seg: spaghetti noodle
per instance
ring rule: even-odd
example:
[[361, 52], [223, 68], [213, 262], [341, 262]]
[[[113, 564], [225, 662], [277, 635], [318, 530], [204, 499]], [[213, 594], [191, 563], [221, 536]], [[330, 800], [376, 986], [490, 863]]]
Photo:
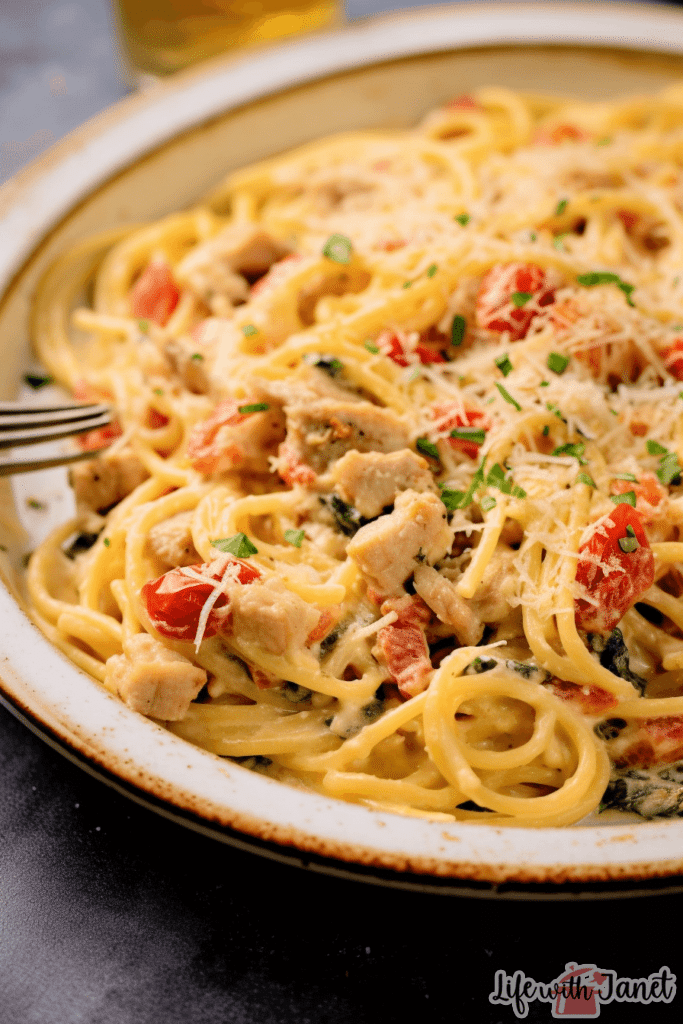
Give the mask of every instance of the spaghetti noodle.
[[55, 532], [30, 560], [29, 587], [36, 621], [63, 651], [125, 702], [195, 744], [280, 779], [374, 807], [417, 816], [538, 826], [576, 823], [604, 801], [649, 815], [680, 813], [683, 800], [675, 766], [683, 751], [683, 86], [650, 97], [584, 104], [492, 88], [448, 102], [411, 131], [355, 133], [327, 139], [230, 175], [200, 207], [146, 225], [90, 238], [60, 258], [41, 282], [33, 325], [39, 355], [52, 374], [79, 398], [107, 397], [117, 409], [118, 424], [84, 442], [107, 452], [72, 471], [79, 516]]

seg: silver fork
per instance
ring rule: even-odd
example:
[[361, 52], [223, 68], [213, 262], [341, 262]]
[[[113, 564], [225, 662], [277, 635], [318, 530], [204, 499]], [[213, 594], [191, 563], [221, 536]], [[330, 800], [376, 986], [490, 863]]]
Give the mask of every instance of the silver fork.
[[[112, 419], [112, 410], [105, 404], [68, 404], [44, 406], [27, 406], [14, 402], [0, 402], [0, 449], [18, 448], [24, 446], [59, 440], [108, 425]], [[54, 467], [98, 455], [106, 446], [92, 450], [47, 454], [43, 457], [27, 458], [20, 453], [7, 457], [0, 457], [0, 476]]]

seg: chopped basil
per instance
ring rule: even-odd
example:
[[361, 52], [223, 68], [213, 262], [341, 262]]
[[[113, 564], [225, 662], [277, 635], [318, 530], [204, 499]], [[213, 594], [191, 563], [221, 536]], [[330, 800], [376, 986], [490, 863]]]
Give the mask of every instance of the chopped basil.
[[522, 407], [509, 393], [499, 382], [494, 382], [496, 387], [501, 395], [505, 400], [507, 402], [515, 407], [517, 411], [522, 411]]
[[266, 403], [254, 403], [252, 404], [238, 406], [238, 413], [243, 414], [247, 414], [265, 411], [269, 410], [269, 405]]
[[462, 500], [466, 497], [466, 492], [459, 491], [443, 488], [441, 491], [440, 496], [443, 503], [449, 512], [453, 512], [460, 508], [466, 507]]
[[598, 285], [612, 283], [616, 284], [626, 296], [627, 303], [631, 306], [635, 305], [631, 298], [631, 294], [635, 287], [625, 282], [616, 274], [609, 272], [590, 272], [577, 276], [577, 283], [585, 287], [592, 287]]
[[486, 458], [484, 458], [475, 473], [468, 489], [466, 492], [455, 491], [445, 488], [441, 488], [441, 499], [449, 512], [453, 512], [458, 509], [464, 509], [470, 505], [476, 492], [484, 484], [484, 474]]
[[559, 353], [551, 352], [548, 356], [547, 361], [547, 365], [550, 370], [559, 375], [565, 371], [570, 361], [570, 358]]
[[482, 428], [468, 427], [462, 427], [451, 430], [450, 437], [462, 440], [470, 441], [475, 444], [482, 445], [486, 439], [486, 433]]
[[672, 483], [677, 484], [683, 469], [680, 464], [678, 456], [674, 451], [664, 456], [660, 461], [660, 468], [655, 472], [662, 484], [667, 486]]
[[582, 483], [587, 485], [595, 489], [597, 485], [595, 483], [591, 476], [584, 472], [580, 472], [576, 477], [574, 483]]
[[582, 443], [568, 443], [556, 448], [551, 454], [551, 456], [568, 456], [576, 458], [582, 466], [587, 464], [587, 463], [583, 456], [585, 452], [585, 445]]
[[253, 324], [247, 324], [242, 326], [242, 332], [245, 337], [249, 337], [254, 335], [258, 333], [257, 327]]
[[417, 438], [416, 445], [417, 449], [423, 454], [433, 459], [438, 460], [440, 458], [437, 446], [426, 438], [424, 437]]
[[520, 487], [513, 485], [512, 481], [506, 477], [506, 473], [502, 466], [497, 463], [490, 470], [486, 479], [486, 485], [495, 487], [504, 493], [518, 498], [522, 498], [526, 497], [526, 492]]
[[286, 542], [298, 548], [301, 547], [305, 534], [303, 530], [287, 529], [284, 533], [284, 538]]
[[436, 273], [438, 269], [438, 264], [431, 264], [428, 268], [426, 272], [427, 277], [429, 278], [433, 277]]
[[634, 491], [630, 491], [623, 494], [613, 495], [610, 496], [610, 500], [616, 505], [624, 503], [636, 508], [636, 495]]
[[496, 507], [497, 503], [496, 499], [492, 496], [486, 496], [481, 499], [480, 506], [483, 512], [487, 512], [491, 510]]
[[463, 226], [465, 226], [469, 223], [470, 219], [470, 214], [465, 213], [454, 216], [454, 220], [459, 223]]
[[533, 297], [533, 293], [521, 291], [515, 291], [510, 297], [512, 302], [517, 308], [521, 308]]
[[364, 342], [364, 346], [367, 350], [373, 354], [378, 354], [380, 351], [379, 347], [376, 344], [369, 340]]
[[666, 448], [656, 441], [647, 439], [646, 444], [646, 448], [649, 455], [668, 455], [669, 453], [667, 448]]
[[223, 552], [232, 554], [238, 557], [244, 558], [257, 553], [259, 551], [252, 543], [244, 533], [239, 533], [231, 537], [211, 540], [212, 546]]
[[564, 198], [559, 201], [556, 207], [555, 212], [555, 216], [561, 216], [567, 208], [568, 203], [568, 199]]
[[451, 345], [458, 347], [462, 342], [465, 334], [466, 326], [466, 321], [464, 317], [460, 315], [456, 315], [453, 320], [451, 327]]
[[513, 369], [513, 365], [511, 362], [507, 353], [505, 353], [494, 360], [495, 364], [506, 378]]
[[54, 378], [46, 374], [30, 373], [26, 373], [23, 377], [24, 382], [36, 391], [52, 383]]
[[353, 246], [351, 240], [346, 236], [339, 234], [333, 234], [328, 239], [321, 253], [329, 259], [340, 264], [348, 264], [351, 260]]

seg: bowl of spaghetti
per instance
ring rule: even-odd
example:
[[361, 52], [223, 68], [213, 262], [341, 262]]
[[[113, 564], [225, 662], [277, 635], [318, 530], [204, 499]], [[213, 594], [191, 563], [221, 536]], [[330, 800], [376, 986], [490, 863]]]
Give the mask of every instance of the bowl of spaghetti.
[[460, 889], [470, 883], [597, 883], [675, 876], [683, 866], [683, 451], [683, 65], [675, 39], [683, 19], [670, 9], [619, 7], [619, 40], [614, 39], [615, 7], [451, 8], [384, 20], [201, 68], [118, 106], [15, 179], [0, 196], [0, 219], [11, 242], [3, 256], [2, 338], [11, 381], [25, 369], [29, 340], [45, 374], [76, 398], [110, 401], [116, 422], [80, 443], [98, 454], [65, 470], [17, 478], [5, 493], [2, 692], [13, 710], [109, 781], [192, 826], [274, 856], [395, 884]]

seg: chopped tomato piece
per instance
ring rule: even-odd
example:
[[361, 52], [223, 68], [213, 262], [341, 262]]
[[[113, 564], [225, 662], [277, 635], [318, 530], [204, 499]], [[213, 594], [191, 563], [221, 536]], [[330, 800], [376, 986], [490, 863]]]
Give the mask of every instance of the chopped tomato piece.
[[396, 610], [398, 618], [391, 624], [379, 630], [374, 653], [386, 664], [392, 679], [398, 686], [402, 697], [408, 698], [422, 692], [426, 687], [428, 678], [432, 670], [428, 646], [426, 641], [424, 627], [431, 617], [430, 611], [421, 599], [409, 595], [399, 599], [391, 599], [382, 603], [381, 610], [383, 615]]
[[164, 327], [179, 301], [180, 291], [175, 283], [170, 269], [164, 261], [153, 260], [142, 272], [133, 286], [130, 296], [132, 316], [150, 320]]
[[612, 480], [610, 487], [611, 493], [615, 495], [623, 494], [633, 491], [636, 495], [636, 509], [640, 513], [645, 524], [651, 523], [654, 518], [653, 511], [667, 495], [666, 489], [661, 485], [653, 474], [647, 473], [641, 475], [638, 482], [622, 480]]
[[446, 361], [442, 353], [431, 343], [418, 341], [414, 346], [410, 345], [405, 335], [388, 330], [381, 333], [377, 339], [377, 345], [383, 353], [400, 366], [405, 367], [411, 364], [408, 356], [414, 352], [421, 364], [442, 363]]
[[95, 429], [79, 435], [75, 439], [79, 447], [84, 451], [95, 451], [109, 446], [114, 440], [122, 435], [123, 431], [119, 422], [115, 420], [106, 426]]
[[[476, 321], [478, 327], [497, 333], [509, 332], [511, 342], [525, 337], [533, 320], [538, 314], [539, 308], [554, 303], [554, 289], [547, 287], [545, 271], [533, 264], [509, 263], [494, 266], [481, 280], [476, 302]], [[513, 297], [519, 297], [519, 305], [513, 301]]]
[[316, 479], [316, 474], [314, 470], [299, 459], [291, 445], [284, 441], [278, 449], [279, 463], [278, 474], [290, 487], [299, 484], [304, 486], [314, 483]]
[[481, 106], [477, 100], [472, 96], [468, 94], [464, 94], [447, 101], [444, 105], [444, 109], [451, 110], [466, 110], [473, 111], [481, 109]]
[[615, 696], [608, 691], [590, 684], [586, 684], [582, 686], [554, 678], [546, 685], [555, 695], [562, 699], [575, 704], [582, 713], [588, 715], [597, 715], [616, 706], [618, 702]]
[[[202, 611], [215, 589], [216, 584], [231, 580], [247, 585], [260, 577], [260, 572], [247, 562], [231, 555], [224, 555], [211, 562], [188, 567], [175, 568], [142, 586], [141, 596], [153, 627], [163, 636], [180, 641], [193, 642], [196, 636]], [[208, 638], [214, 635], [230, 621], [229, 600], [226, 593], [219, 593], [210, 610], [202, 638]]]
[[[456, 429], [464, 427], [476, 427], [487, 430], [490, 425], [486, 414], [467, 403], [463, 405], [447, 402], [436, 404], [432, 409], [432, 415], [436, 423], [439, 433], [449, 433]], [[461, 438], [448, 437], [443, 438], [452, 448], [473, 459], [477, 458], [481, 446], [473, 441]]]
[[338, 616], [331, 609], [327, 608], [321, 610], [318, 622], [306, 639], [306, 646], [310, 647], [314, 644], [319, 642], [325, 638], [335, 624]]
[[672, 376], [679, 381], [683, 381], [683, 338], [675, 341], [673, 345], [664, 349], [661, 354], [665, 367]]
[[557, 145], [568, 141], [573, 142], [586, 141], [590, 139], [592, 135], [575, 124], [567, 123], [561, 123], [551, 128], [539, 130], [536, 134], [534, 140], [537, 144], [552, 145]]
[[665, 764], [674, 762], [683, 758], [683, 716], [664, 716], [656, 718], [634, 720], [610, 745], [610, 755], [616, 766], [621, 768], [637, 766], [646, 768], [656, 764]]
[[611, 512], [599, 520], [592, 535], [579, 551], [576, 580], [592, 600], [577, 598], [575, 602], [576, 623], [579, 629], [602, 634], [611, 633], [626, 612], [654, 583], [654, 557], [643, 529], [641, 514], [627, 503], [621, 503]]
[[639, 214], [635, 213], [636, 212], [621, 209], [616, 211], [617, 216], [624, 226], [627, 232], [633, 229], [640, 218]]

